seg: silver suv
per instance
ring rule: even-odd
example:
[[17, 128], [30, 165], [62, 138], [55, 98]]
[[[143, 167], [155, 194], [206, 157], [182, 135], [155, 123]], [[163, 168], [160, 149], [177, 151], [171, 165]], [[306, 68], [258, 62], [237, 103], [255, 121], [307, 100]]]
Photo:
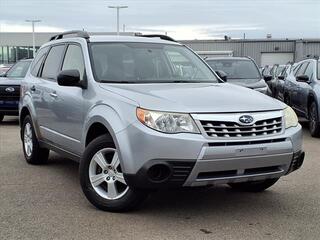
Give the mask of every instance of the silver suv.
[[302, 149], [302, 132], [295, 113], [291, 108], [277, 100], [255, 91], [223, 82], [202, 59], [187, 47], [166, 36], [143, 36], [129, 37], [107, 36], [90, 36], [85, 32], [74, 31], [57, 35], [41, 47], [22, 84], [21, 90], [20, 111], [21, 135], [25, 159], [28, 163], [35, 164], [45, 163], [48, 159], [49, 149], [80, 162], [80, 179], [82, 190], [89, 201], [99, 209], [111, 211], [125, 211], [133, 208], [145, 199], [151, 189], [166, 188], [204, 186], [216, 184], [227, 184], [238, 190], [257, 192], [262, 191], [273, 185], [279, 178], [299, 168], [302, 164], [304, 157]]

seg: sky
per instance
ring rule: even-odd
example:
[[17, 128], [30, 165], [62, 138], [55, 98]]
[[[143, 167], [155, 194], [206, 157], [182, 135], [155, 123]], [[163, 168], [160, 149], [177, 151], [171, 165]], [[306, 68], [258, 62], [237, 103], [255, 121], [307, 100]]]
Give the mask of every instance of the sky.
[[129, 7], [120, 11], [120, 18], [121, 32], [125, 24], [125, 30], [129, 32], [156, 33], [166, 34], [180, 40], [195, 39], [219, 39], [227, 35], [233, 38], [242, 38], [245, 32], [246, 38], [264, 38], [270, 33], [273, 38], [320, 38], [320, 0], [122, 0], [13, 0], [0, 0], [0, 32], [31, 32], [30, 23], [26, 23], [25, 19], [41, 19], [41, 23], [36, 24], [36, 31], [47, 32], [52, 32], [76, 29], [84, 29], [91, 32], [116, 31], [116, 9], [108, 9], [108, 5], [125, 5]]

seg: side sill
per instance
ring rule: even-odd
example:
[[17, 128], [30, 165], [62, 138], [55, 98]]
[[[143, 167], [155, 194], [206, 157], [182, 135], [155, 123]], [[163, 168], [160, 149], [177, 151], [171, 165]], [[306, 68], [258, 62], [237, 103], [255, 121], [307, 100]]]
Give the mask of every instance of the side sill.
[[50, 143], [42, 141], [39, 141], [39, 143], [41, 147], [49, 149], [65, 157], [77, 162], [80, 162], [81, 157], [80, 156], [65, 150]]

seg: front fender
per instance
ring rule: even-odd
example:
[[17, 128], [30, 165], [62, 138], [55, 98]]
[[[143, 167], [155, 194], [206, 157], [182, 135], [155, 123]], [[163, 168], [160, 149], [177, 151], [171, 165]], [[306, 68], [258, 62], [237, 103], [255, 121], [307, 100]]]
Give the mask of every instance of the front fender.
[[[121, 146], [116, 136], [116, 134], [124, 130], [131, 124], [136, 121], [135, 114], [136, 108], [132, 106], [129, 106], [125, 108], [124, 112], [120, 113], [111, 107], [105, 104], [100, 104], [93, 107], [88, 113], [85, 119], [84, 129], [82, 138], [81, 143], [83, 150], [85, 149], [86, 137], [91, 126], [95, 123], [99, 123], [105, 126], [108, 131], [112, 137], [117, 149], [122, 149]], [[119, 150], [119, 156], [121, 161], [121, 153]]]

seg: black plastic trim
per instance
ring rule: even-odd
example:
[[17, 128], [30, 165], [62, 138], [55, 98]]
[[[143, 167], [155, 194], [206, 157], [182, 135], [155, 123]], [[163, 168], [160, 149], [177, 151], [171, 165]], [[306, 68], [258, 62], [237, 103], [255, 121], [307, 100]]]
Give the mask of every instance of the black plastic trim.
[[89, 34], [85, 31], [77, 30], [71, 30], [73, 31], [68, 31], [57, 34], [51, 37], [49, 40], [50, 41], [61, 39], [62, 39], [67, 35], [76, 35], [76, 37], [78, 37], [86, 39], [88, 41], [89, 37], [90, 38]]
[[[177, 188], [182, 187], [186, 180], [190, 174], [197, 160], [190, 160], [168, 159], [155, 159], [149, 161], [143, 165], [141, 169], [135, 174], [128, 174], [124, 173], [124, 177], [127, 183], [130, 187], [144, 189], [172, 188]], [[168, 178], [163, 181], [155, 182], [151, 180], [148, 176], [148, 170], [153, 166], [159, 164], [163, 164], [167, 166], [172, 170]]]
[[178, 42], [176, 40], [166, 35], [156, 34], [135, 34], [136, 37], [140, 37], [155, 38], [160, 38], [160, 39], [174, 42]]

